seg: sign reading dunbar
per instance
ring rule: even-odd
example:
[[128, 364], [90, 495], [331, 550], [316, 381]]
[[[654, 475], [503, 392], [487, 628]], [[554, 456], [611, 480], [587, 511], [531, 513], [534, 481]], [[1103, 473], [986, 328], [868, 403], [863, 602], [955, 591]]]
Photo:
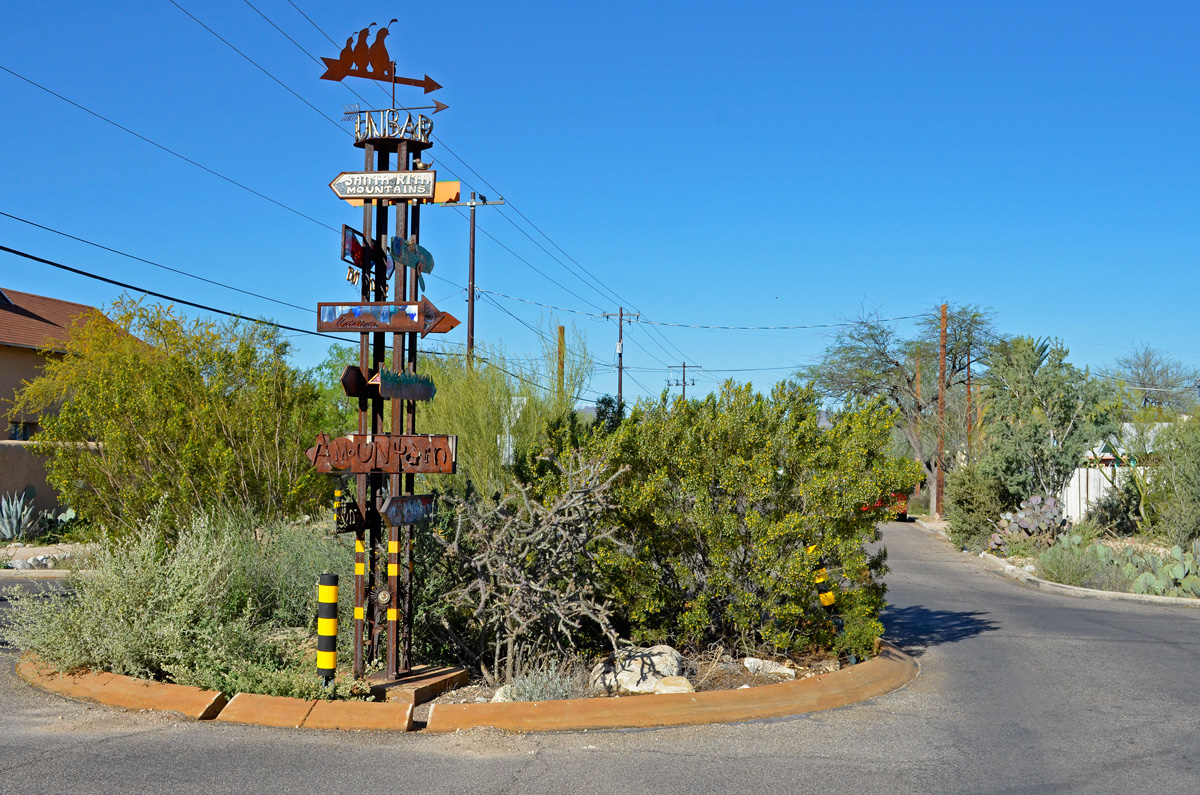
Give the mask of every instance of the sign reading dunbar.
[[416, 171], [343, 172], [329, 184], [331, 188], [340, 199], [434, 199], [436, 172], [432, 170]]

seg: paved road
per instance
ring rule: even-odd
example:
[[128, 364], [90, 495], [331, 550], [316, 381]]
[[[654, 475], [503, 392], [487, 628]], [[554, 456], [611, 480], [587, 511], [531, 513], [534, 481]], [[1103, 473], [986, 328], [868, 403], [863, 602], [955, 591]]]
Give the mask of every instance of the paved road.
[[1004, 580], [934, 536], [909, 525], [892, 524], [883, 531], [893, 568], [887, 624], [890, 638], [907, 647], [922, 663], [922, 675], [908, 687], [863, 704], [791, 719], [678, 729], [515, 736], [484, 730], [456, 736], [376, 736], [202, 724], [77, 704], [31, 689], [15, 678], [11, 651], [0, 659], [0, 792], [340, 792], [635, 793], [650, 791], [699, 793], [738, 792], [1191, 792], [1200, 791], [1200, 611], [1046, 595]]

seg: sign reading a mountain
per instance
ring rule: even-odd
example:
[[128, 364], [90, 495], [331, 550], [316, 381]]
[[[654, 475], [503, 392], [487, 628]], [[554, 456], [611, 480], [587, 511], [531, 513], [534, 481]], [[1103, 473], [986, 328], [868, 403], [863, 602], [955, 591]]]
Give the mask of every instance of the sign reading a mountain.
[[318, 434], [315, 446], [306, 450], [306, 455], [318, 473], [346, 470], [352, 473], [380, 472], [390, 474], [412, 473], [417, 474], [454, 474], [456, 470], [456, 455], [457, 437], [452, 435], [369, 435], [355, 434], [331, 439], [328, 433]]
[[400, 333], [419, 332], [422, 338], [431, 333], [442, 333], [450, 331], [459, 325], [457, 318], [436, 308], [426, 297], [417, 302], [401, 303], [396, 302], [318, 303], [318, 319], [317, 330], [321, 332], [393, 332]]
[[343, 172], [330, 183], [331, 188], [339, 198], [347, 200], [376, 199], [424, 199], [433, 200], [435, 193], [436, 171], [432, 170], [415, 171]]
[[431, 516], [434, 508], [434, 495], [395, 495], [388, 497], [383, 506], [381, 512], [391, 525], [413, 524]]

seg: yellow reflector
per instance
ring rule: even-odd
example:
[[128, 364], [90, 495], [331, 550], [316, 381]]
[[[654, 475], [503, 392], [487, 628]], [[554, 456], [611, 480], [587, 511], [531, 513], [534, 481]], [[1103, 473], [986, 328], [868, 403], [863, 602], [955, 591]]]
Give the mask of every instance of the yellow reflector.
[[338, 586], [318, 585], [318, 597], [320, 602], [329, 603], [336, 603], [338, 600]]
[[398, 564], [389, 563], [387, 567], [387, 574], [390, 578], [398, 575]]
[[387, 620], [391, 621], [395, 621], [397, 618], [397, 609], [393, 608], [389, 608], [387, 611]]
[[365, 563], [355, 563], [355, 576], [363, 576], [365, 573]]
[[364, 607], [354, 607], [354, 618], [357, 620], [364, 620]]
[[818, 595], [822, 605], [826, 607], [832, 606], [836, 600], [835, 593], [829, 592]]
[[335, 651], [317, 651], [317, 667], [320, 669], [336, 669], [337, 655]]
[[355, 544], [355, 552], [360, 553], [365, 552], [364, 544], [363, 541], [356, 539]]
[[325, 618], [317, 618], [317, 631], [318, 635], [327, 636], [336, 636], [337, 632], [337, 619]]
[[390, 540], [388, 543], [388, 554], [399, 552], [399, 540]]

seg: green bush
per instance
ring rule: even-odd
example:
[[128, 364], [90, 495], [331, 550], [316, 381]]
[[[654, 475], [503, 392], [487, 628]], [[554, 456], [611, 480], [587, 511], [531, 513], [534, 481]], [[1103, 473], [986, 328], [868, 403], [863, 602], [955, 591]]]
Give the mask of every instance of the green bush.
[[[878, 401], [863, 403], [839, 413], [830, 429], [819, 425], [819, 401], [813, 391], [794, 382], [779, 383], [767, 396], [728, 381], [718, 392], [698, 400], [661, 400], [637, 404], [629, 418], [608, 435], [594, 434], [588, 442], [613, 469], [626, 468], [616, 488], [618, 539], [600, 550], [599, 566], [606, 588], [639, 643], [670, 642], [696, 649], [718, 642], [730, 648], [791, 650], [834, 649], [867, 657], [882, 629], [877, 616], [883, 605], [885, 551], [870, 555], [865, 544], [876, 539], [880, 512], [862, 510], [892, 492], [909, 492], [920, 475], [916, 462], [888, 454], [893, 414]], [[841, 634], [817, 601], [816, 570], [827, 565], [845, 630]]]
[[[241, 691], [311, 698], [320, 694], [320, 682], [315, 673], [316, 579], [321, 572], [341, 573], [348, 583], [353, 569], [352, 552], [337, 539], [310, 525], [275, 524], [253, 530], [231, 519], [200, 519], [177, 531], [150, 523], [121, 542], [108, 542], [90, 556], [87, 572], [72, 576], [67, 596], [49, 598], [14, 591], [7, 594], [13, 608], [0, 633], [8, 644], [33, 652], [62, 672], [86, 668], [231, 692]], [[339, 651], [350, 654], [352, 588], [342, 587]], [[339, 686], [343, 696], [362, 689], [353, 682]]]
[[1096, 576], [1103, 564], [1089, 549], [1081, 545], [1079, 536], [1071, 537], [1064, 535], [1036, 558], [1038, 577], [1067, 585], [1086, 586]]
[[535, 702], [586, 697], [588, 694], [589, 672], [581, 660], [574, 658], [549, 657], [544, 659], [541, 663], [528, 668], [525, 672], [515, 675], [507, 684], [508, 697], [513, 701]]
[[959, 546], [976, 552], [988, 549], [989, 538], [996, 529], [996, 521], [1006, 508], [1001, 483], [995, 476], [985, 473], [978, 464], [970, 464], [959, 467], [947, 475], [946, 484], [946, 516], [949, 523], [948, 534], [952, 542]]

